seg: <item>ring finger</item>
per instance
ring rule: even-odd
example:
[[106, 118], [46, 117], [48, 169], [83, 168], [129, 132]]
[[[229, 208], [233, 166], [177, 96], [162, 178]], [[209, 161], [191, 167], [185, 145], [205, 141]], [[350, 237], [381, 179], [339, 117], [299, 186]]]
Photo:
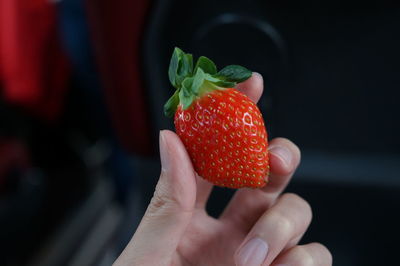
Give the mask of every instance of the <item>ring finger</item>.
[[296, 246], [279, 255], [279, 257], [274, 261], [273, 266], [291, 265], [324, 266], [332, 266], [332, 256], [329, 250], [324, 246], [318, 243], [311, 243], [309, 244]]
[[236, 265], [270, 265], [272, 262], [285, 248], [291, 248], [287, 245], [291, 242], [294, 246], [293, 239], [296, 239], [306, 231], [311, 221], [312, 215], [311, 209], [308, 203], [297, 195], [288, 193], [281, 196], [271, 208], [263, 214], [250, 231], [240, 246], [235, 254], [235, 259]]

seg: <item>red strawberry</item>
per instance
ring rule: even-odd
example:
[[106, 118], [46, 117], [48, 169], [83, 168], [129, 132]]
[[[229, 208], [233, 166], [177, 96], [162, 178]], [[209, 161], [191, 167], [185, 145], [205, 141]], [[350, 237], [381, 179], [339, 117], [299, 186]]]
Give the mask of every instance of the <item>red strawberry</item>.
[[206, 57], [200, 57], [193, 71], [192, 55], [183, 53], [179, 48], [175, 48], [170, 64], [169, 75], [170, 81], [177, 90], [164, 107], [166, 115], [171, 116], [175, 114], [174, 120], [177, 133], [186, 147], [195, 169], [200, 176], [216, 185], [233, 188], [250, 187], [256, 188], [265, 186], [269, 172], [269, 163], [267, 134], [262, 116], [257, 106], [244, 94], [233, 88], [236, 84], [249, 78], [252, 73], [245, 68], [234, 65], [228, 66], [218, 72], [214, 63]]

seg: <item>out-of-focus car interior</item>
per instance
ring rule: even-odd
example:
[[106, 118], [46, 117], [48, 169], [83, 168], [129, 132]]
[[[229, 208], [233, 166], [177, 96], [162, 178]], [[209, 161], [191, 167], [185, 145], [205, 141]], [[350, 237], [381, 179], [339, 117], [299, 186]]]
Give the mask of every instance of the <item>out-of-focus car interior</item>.
[[[146, 0], [54, 0], [18, 1], [0, 0], [0, 251], [0, 265], [111, 265], [132, 236], [151, 198], [159, 175], [158, 132], [162, 129], [173, 129], [173, 121], [163, 115], [163, 105], [173, 92], [166, 73], [173, 47], [179, 47], [197, 57], [203, 55], [213, 59], [217, 65], [240, 64], [263, 75], [265, 84], [263, 96], [258, 104], [265, 119], [270, 138], [287, 137], [302, 149], [302, 162], [287, 190], [299, 194], [311, 203], [314, 215], [313, 221], [302, 242], [322, 242], [333, 253], [334, 265], [396, 265], [400, 219], [400, 49], [400, 4], [395, 1], [299, 1], [224, 0], [220, 1]], [[207, 205], [208, 212], [217, 218], [235, 190], [215, 188]]]

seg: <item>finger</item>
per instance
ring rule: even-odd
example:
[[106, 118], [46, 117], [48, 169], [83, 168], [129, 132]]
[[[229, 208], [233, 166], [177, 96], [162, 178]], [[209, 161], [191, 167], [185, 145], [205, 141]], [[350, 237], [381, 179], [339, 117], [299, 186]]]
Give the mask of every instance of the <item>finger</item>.
[[278, 199], [277, 203], [268, 210], [257, 222], [246, 237], [242, 244], [239, 247], [235, 254], [235, 259], [236, 265], [269, 265], [286, 246], [293, 239], [304, 233], [310, 224], [312, 215], [310, 206], [305, 200], [294, 194], [285, 194]]
[[317, 243], [311, 243], [306, 245], [296, 246], [279, 255], [272, 265], [275, 266], [293, 265], [300, 266], [332, 266], [332, 256], [330, 252], [326, 247], [321, 244]]
[[284, 189], [291, 178], [300, 161], [300, 151], [297, 146], [287, 139], [278, 138], [271, 141], [269, 150], [271, 175], [270, 173], [269, 182], [265, 188], [257, 190], [251, 189], [241, 189], [237, 191], [221, 216], [221, 220], [229, 223], [233, 223], [247, 233], [250, 229], [259, 218], [269, 207], [273, 205], [279, 195]]
[[269, 145], [269, 153], [270, 159], [271, 175], [267, 186], [265, 186], [262, 190], [269, 194], [275, 195], [275, 198], [284, 190], [294, 173], [300, 163], [301, 155], [300, 149], [294, 143], [287, 139], [283, 138], [275, 138]]
[[213, 187], [213, 185], [209, 182], [197, 175], [196, 174], [197, 186], [197, 190], [196, 205], [196, 209], [204, 210], [205, 212], [205, 206], [206, 204]]
[[196, 181], [195, 173], [187, 153], [182, 143], [177, 135], [170, 131], [162, 131], [160, 134], [160, 154], [162, 166], [160, 178], [155, 190], [154, 195], [138, 228], [130, 242], [117, 261], [115, 265], [159, 265], [163, 262], [169, 261], [175, 251], [180, 239], [189, 223], [191, 219], [195, 204], [196, 194]]
[[285, 250], [287, 249], [295, 246], [298, 245], [298, 244], [303, 237], [306, 232], [302, 233], [304, 234], [301, 234], [298, 236], [290, 240], [287, 244], [284, 249]]
[[244, 82], [240, 83], [235, 88], [247, 95], [253, 102], [257, 103], [259, 100], [262, 94], [263, 90], [263, 80], [262, 75], [256, 72], [253, 72], [252, 76]]

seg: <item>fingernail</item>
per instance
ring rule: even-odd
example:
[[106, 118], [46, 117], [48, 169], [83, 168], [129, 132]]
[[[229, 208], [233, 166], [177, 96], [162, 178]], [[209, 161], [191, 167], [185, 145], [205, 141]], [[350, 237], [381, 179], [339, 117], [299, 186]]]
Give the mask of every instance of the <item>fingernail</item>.
[[241, 266], [261, 266], [264, 261], [267, 255], [268, 251], [268, 244], [260, 238], [256, 237], [247, 242], [239, 251], [237, 256], [236, 265]]
[[292, 162], [292, 154], [290, 150], [284, 146], [274, 146], [270, 148], [270, 152], [274, 154], [275, 156], [279, 157], [289, 166]]
[[160, 130], [159, 137], [160, 154], [161, 164], [162, 170], [166, 171], [169, 169], [170, 161], [169, 163], [168, 149], [164, 134], [164, 132]]

